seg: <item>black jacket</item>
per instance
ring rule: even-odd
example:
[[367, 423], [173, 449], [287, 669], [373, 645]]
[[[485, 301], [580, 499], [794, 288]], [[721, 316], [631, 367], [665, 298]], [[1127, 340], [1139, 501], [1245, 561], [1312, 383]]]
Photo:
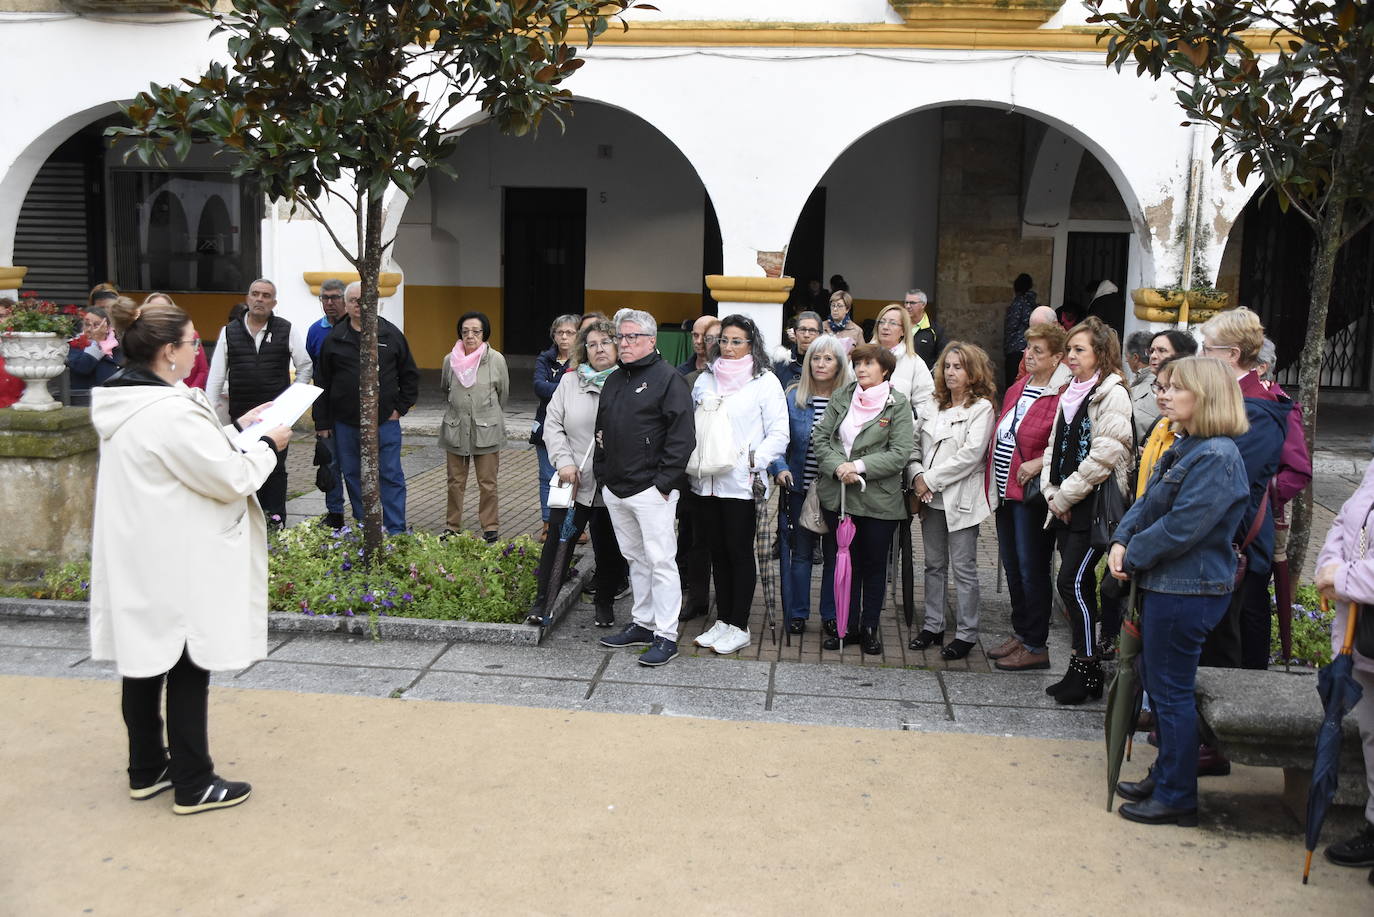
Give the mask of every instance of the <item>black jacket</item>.
[[[332, 430], [336, 421], [355, 426], [359, 424], [360, 352], [361, 334], [346, 320], [334, 326], [322, 343], [316, 365], [315, 382], [325, 391], [315, 402], [313, 414], [317, 430]], [[384, 423], [394, 411], [404, 416], [418, 399], [419, 373], [404, 336], [401, 331], [385, 319], [377, 318], [379, 388], [377, 423]]]
[[618, 497], [626, 498], [653, 486], [666, 496], [673, 489], [682, 489], [686, 483], [686, 464], [696, 444], [691, 390], [683, 377], [655, 351], [635, 363], [620, 363], [619, 369], [607, 378], [600, 397], [596, 422], [595, 479]]
[[915, 332], [913, 336], [914, 347], [917, 353], [930, 369], [934, 372], [934, 362], [949, 341], [943, 327], [932, 319], [929, 327]]

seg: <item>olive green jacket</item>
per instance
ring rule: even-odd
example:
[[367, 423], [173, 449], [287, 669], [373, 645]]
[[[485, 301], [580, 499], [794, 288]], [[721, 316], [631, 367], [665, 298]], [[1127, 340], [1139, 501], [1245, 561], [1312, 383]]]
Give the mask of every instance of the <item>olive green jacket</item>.
[[821, 419], [812, 430], [812, 442], [819, 466], [817, 485], [821, 504], [826, 510], [839, 511], [841, 485], [834, 475], [838, 466], [846, 462], [862, 459], [865, 465], [863, 476], [867, 487], [849, 486], [845, 494], [845, 511], [851, 515], [878, 519], [903, 520], [908, 517], [902, 490], [903, 470], [912, 452], [914, 442], [912, 411], [906, 397], [897, 391], [891, 393], [882, 411], [860, 429], [848, 457], [839, 435], [839, 428], [848, 412], [857, 384], [852, 382], [833, 397]]
[[439, 445], [449, 452], [459, 455], [476, 455], [499, 451], [505, 444], [504, 409], [510, 390], [508, 370], [503, 355], [489, 347], [482, 358], [473, 386], [467, 388], [457, 383], [447, 356], [442, 364], [441, 387], [446, 394], [448, 402], [439, 438]]

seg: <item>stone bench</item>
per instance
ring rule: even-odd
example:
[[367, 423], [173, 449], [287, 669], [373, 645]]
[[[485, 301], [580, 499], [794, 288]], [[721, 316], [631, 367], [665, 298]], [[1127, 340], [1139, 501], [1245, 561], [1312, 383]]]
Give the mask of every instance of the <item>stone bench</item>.
[[[1300, 821], [1305, 822], [1316, 736], [1324, 714], [1313, 674], [1202, 667], [1198, 670], [1196, 693], [1201, 719], [1199, 726], [1202, 736], [1210, 736], [1233, 762], [1250, 766], [1283, 768], [1284, 777], [1284, 804]], [[1339, 786], [1336, 803], [1363, 806], [1367, 795], [1362, 747], [1353, 715], [1344, 718]]]

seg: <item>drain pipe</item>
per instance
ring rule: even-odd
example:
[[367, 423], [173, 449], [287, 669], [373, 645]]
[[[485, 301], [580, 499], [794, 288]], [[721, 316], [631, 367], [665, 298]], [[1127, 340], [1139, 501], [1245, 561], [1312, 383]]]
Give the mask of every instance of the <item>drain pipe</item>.
[[[1201, 205], [1203, 170], [1203, 137], [1204, 125], [1196, 121], [1192, 126], [1192, 138], [1183, 245], [1183, 263], [1180, 285], [1185, 292], [1192, 288], [1196, 246]], [[1188, 326], [1188, 306], [1185, 298], [1184, 304], [1180, 306], [1178, 328], [1185, 331]]]

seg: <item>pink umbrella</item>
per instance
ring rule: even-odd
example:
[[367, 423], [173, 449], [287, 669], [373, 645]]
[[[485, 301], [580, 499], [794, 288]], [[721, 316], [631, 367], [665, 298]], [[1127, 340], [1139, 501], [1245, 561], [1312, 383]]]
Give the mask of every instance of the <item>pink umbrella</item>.
[[[852, 587], [852, 564], [849, 550], [855, 535], [855, 523], [846, 513], [845, 496], [847, 485], [842, 483], [841, 488], [839, 519], [835, 534], [838, 548], [835, 562], [833, 587], [836, 606], [836, 624], [841, 641], [840, 650], [842, 654], [847, 631]], [[866, 489], [866, 483], [861, 476], [859, 482], [862, 491]]]

